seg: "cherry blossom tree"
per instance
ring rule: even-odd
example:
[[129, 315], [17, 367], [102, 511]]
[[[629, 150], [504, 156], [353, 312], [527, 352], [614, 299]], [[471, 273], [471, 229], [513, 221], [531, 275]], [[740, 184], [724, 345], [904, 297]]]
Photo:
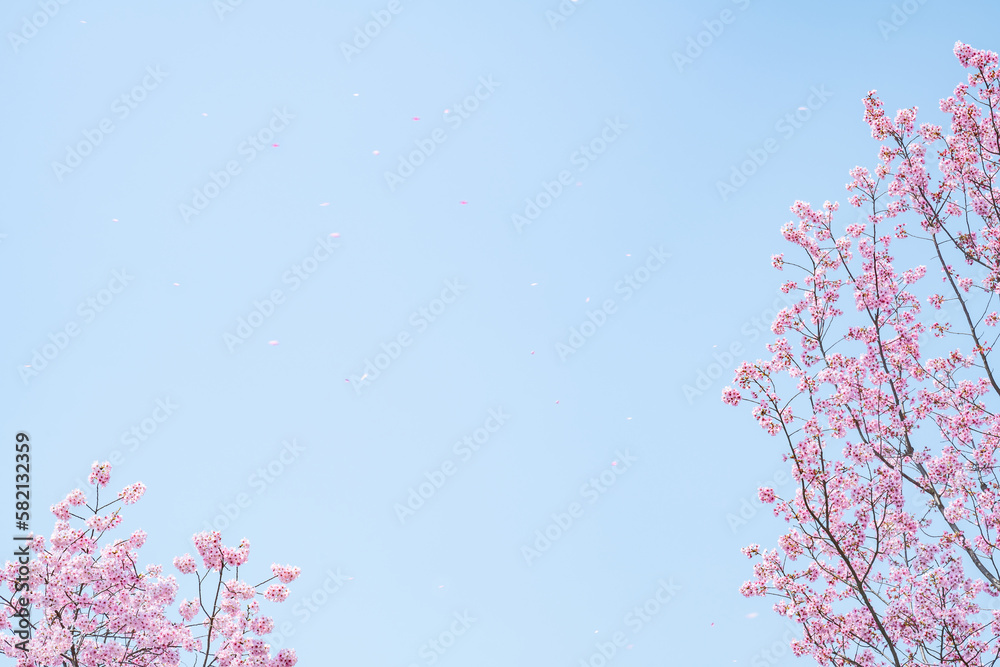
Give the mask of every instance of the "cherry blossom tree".
[[[85, 494], [77, 488], [50, 509], [58, 520], [47, 547], [44, 536], [31, 536], [23, 552], [36, 554], [36, 558], [24, 557], [0, 570], [0, 584], [5, 583], [10, 597], [0, 596], [5, 605], [0, 616], [0, 647], [8, 657], [17, 659], [17, 667], [104, 667], [128, 665], [138, 667], [178, 667], [182, 650], [196, 655], [194, 665], [226, 667], [292, 667], [297, 661], [294, 650], [284, 648], [274, 658], [262, 637], [273, 630], [273, 619], [259, 615], [258, 594], [275, 603], [287, 599], [287, 584], [299, 576], [299, 567], [271, 565], [272, 577], [254, 586], [239, 579], [239, 569], [249, 557], [249, 541], [244, 538], [235, 549], [222, 544], [219, 532], [195, 533], [193, 540], [206, 572], [200, 574], [196, 560], [188, 553], [174, 559], [173, 564], [181, 573], [196, 575], [199, 596], [181, 601], [178, 611], [184, 622], [169, 621], [165, 611], [174, 601], [178, 586], [174, 575], [164, 576], [162, 565], [148, 565], [142, 573], [137, 566], [137, 554], [148, 534], [136, 529], [129, 538], [98, 546], [99, 540], [122, 523], [121, 507], [109, 511], [115, 504], [134, 505], [146, 490], [141, 481], [124, 488], [113, 501], [101, 504], [100, 491], [110, 480], [111, 464], [94, 462], [88, 482], [95, 487], [93, 506], [88, 504]], [[282, 583], [271, 584], [262, 594], [256, 589], [276, 578]], [[91, 510], [86, 518], [75, 513], [77, 507]], [[85, 527], [71, 528], [73, 518], [83, 521]], [[224, 581], [228, 569], [234, 569], [234, 577]], [[203, 635], [193, 636], [192, 629], [203, 629]], [[200, 610], [205, 617], [195, 623]]]
[[[774, 610], [799, 624], [802, 635], [791, 642], [795, 655], [811, 655], [820, 665], [995, 665], [1000, 659], [1000, 612], [990, 603], [1000, 595], [1000, 483], [997, 452], [1000, 441], [1000, 377], [991, 354], [1000, 320], [1000, 82], [997, 54], [958, 42], [953, 51], [969, 75], [939, 107], [950, 119], [950, 135], [930, 122], [915, 127], [918, 108], [901, 109], [890, 119], [874, 90], [864, 99], [865, 119], [880, 147], [874, 175], [861, 166], [851, 170], [850, 205], [863, 209], [856, 224], [835, 225], [838, 204], [827, 202], [818, 210], [799, 200], [790, 208], [796, 219], [780, 230], [800, 259], [773, 256], [775, 269], [797, 272], [781, 289], [796, 296], [796, 304], [779, 312], [771, 328], [777, 339], [766, 347], [772, 358], [741, 365], [722, 396], [725, 403], [753, 405], [753, 416], [768, 434], [781, 438], [796, 484], [793, 497], [781, 498], [769, 487], [757, 492], [790, 526], [770, 551], [752, 543], [742, 551], [754, 561], [753, 578], [741, 588], [742, 595], [774, 597]], [[937, 171], [932, 175], [926, 163], [936, 158]]]

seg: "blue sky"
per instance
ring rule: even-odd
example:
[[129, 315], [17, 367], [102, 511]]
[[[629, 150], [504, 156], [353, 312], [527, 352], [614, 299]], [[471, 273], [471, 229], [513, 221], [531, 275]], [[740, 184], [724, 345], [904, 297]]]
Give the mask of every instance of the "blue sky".
[[[778, 232], [793, 201], [840, 200], [842, 224], [855, 221], [844, 188], [851, 166], [873, 164], [878, 148], [862, 118], [864, 93], [877, 88], [888, 110], [918, 105], [927, 120], [965, 74], [951, 52], [956, 39], [996, 51], [997, 6], [987, 2], [851, 2], [782, 6], [759, 2], [568, 2], [466, 3], [247, 1], [49, 2], [15, 0], [3, 6], [7, 194], [0, 249], [5, 295], [2, 433], [29, 432], [32, 440], [32, 530], [49, 535], [56, 519], [46, 510], [85, 479], [92, 461], [116, 458], [110, 490], [142, 480], [148, 493], [126, 512], [121, 537], [140, 527], [149, 532], [143, 563], [165, 563], [192, 549], [191, 535], [215, 524], [228, 544], [251, 540], [247, 579], [264, 580], [273, 561], [303, 568], [286, 603], [262, 603], [304, 664], [397, 665], [597, 665], [621, 635], [608, 664], [792, 664], [780, 647], [787, 630], [767, 602], [738, 595], [751, 566], [738, 549], [751, 541], [773, 546], [781, 526], [751, 503], [758, 483], [782, 485], [781, 446], [718, 396], [741, 359], [762, 356], [781, 281], [768, 258], [787, 249]], [[194, 595], [193, 577], [179, 576], [182, 597]], [[732, 171], [757, 156], [744, 181]]]

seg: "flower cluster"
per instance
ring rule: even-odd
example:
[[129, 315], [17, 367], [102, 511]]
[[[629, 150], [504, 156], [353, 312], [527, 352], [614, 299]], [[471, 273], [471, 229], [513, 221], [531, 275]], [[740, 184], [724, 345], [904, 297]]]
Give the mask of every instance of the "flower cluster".
[[[781, 435], [797, 486], [793, 497], [779, 502], [772, 488], [759, 488], [759, 497], [790, 525], [771, 551], [751, 543], [742, 553], [754, 561], [753, 578], [741, 587], [743, 596], [772, 596], [776, 612], [802, 625], [802, 638], [791, 642], [796, 655], [811, 655], [820, 665], [988, 665], [1000, 660], [1000, 614], [981, 622], [985, 599], [1000, 597], [1000, 569], [995, 559], [1000, 530], [1000, 369], [994, 368], [989, 328], [1000, 323], [993, 301], [1000, 292], [1000, 75], [997, 54], [958, 43], [953, 51], [969, 76], [939, 108], [951, 116], [950, 136], [929, 122], [918, 125], [915, 105], [888, 116], [874, 90], [864, 98], [864, 118], [880, 146], [875, 174], [860, 166], [850, 170], [850, 205], [867, 209], [867, 224], [848, 224], [842, 231], [834, 225], [835, 202], [816, 209], [801, 200], [790, 207], [794, 217], [780, 232], [806, 259], [792, 264], [775, 254], [774, 268], [801, 267], [805, 275], [793, 282], [800, 300], [777, 315], [771, 329], [779, 338], [767, 347], [772, 357], [740, 365], [721, 399], [731, 405], [750, 404], [753, 417], [769, 435]], [[941, 283], [928, 284], [926, 265], [907, 265], [907, 260], [930, 258], [941, 269]], [[934, 158], [940, 173], [932, 177], [927, 161]]]
[[[174, 603], [178, 587], [174, 576], [163, 576], [161, 565], [148, 565], [143, 573], [137, 570], [138, 550], [146, 543], [147, 533], [137, 529], [128, 538], [98, 546], [100, 538], [123, 522], [120, 510], [102, 514], [112, 504], [132, 505], [142, 497], [146, 486], [137, 483], [125, 487], [111, 503], [94, 507], [83, 528], [72, 529], [70, 508], [85, 505], [87, 497], [78, 488], [50, 508], [57, 520], [47, 548], [44, 536], [36, 536], [26, 544], [35, 557], [28, 562], [28, 588], [20, 593], [30, 605], [41, 610], [29, 641], [25, 642], [13, 632], [11, 621], [17, 611], [9, 600], [0, 616], [0, 650], [20, 667], [71, 664], [81, 667], [103, 667], [110, 664], [179, 667], [181, 651], [198, 653], [221, 667], [293, 667], [297, 661], [294, 650], [284, 649], [271, 657], [269, 644], [258, 638], [274, 631], [273, 619], [259, 615], [256, 587], [236, 578], [222, 582], [224, 570], [247, 563], [250, 542], [244, 538], [235, 549], [222, 544], [220, 533], [198, 533], [192, 538], [208, 572], [199, 578], [199, 583], [213, 571], [218, 571], [220, 585], [224, 584], [220, 606], [210, 610], [204, 620], [194, 621], [203, 607], [199, 598], [181, 600], [179, 610], [182, 622], [169, 621], [165, 609]], [[8, 561], [0, 573], [0, 582], [13, 592], [23, 565]], [[111, 464], [94, 462], [89, 483], [103, 488], [110, 482]], [[189, 553], [173, 559], [174, 566], [183, 574], [197, 573], [198, 564]], [[284, 583], [292, 582], [300, 573], [299, 567], [274, 565], [271, 572]], [[284, 585], [274, 584], [262, 595], [272, 601], [283, 601], [289, 593]], [[205, 642], [192, 635], [192, 628], [206, 628]]]
[[134, 484], [126, 487], [119, 493], [119, 498], [122, 498], [124, 504], [128, 505], [136, 503], [141, 498], [147, 488], [140, 482]]

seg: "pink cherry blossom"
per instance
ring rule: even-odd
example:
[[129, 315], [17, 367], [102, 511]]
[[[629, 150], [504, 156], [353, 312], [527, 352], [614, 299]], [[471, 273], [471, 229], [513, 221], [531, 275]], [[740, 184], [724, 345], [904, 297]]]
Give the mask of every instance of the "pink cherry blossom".
[[[273, 619], [260, 616], [257, 587], [235, 577], [223, 580], [225, 571], [247, 563], [250, 543], [245, 537], [235, 549], [223, 544], [219, 532], [197, 533], [192, 539], [208, 571], [200, 575], [196, 561], [189, 553], [173, 559], [173, 564], [183, 574], [196, 574], [199, 587], [217, 570], [218, 582], [213, 586], [221, 591], [204, 618], [197, 620], [198, 613], [206, 611], [201, 598], [183, 599], [178, 606], [181, 622], [168, 620], [166, 608], [176, 600], [178, 585], [173, 575], [165, 576], [161, 565], [148, 565], [140, 572], [138, 551], [148, 539], [145, 531], [135, 529], [129, 537], [97, 546], [101, 538], [123, 522], [120, 508], [108, 513], [111, 504], [132, 504], [141, 498], [146, 487], [139, 482], [125, 487], [113, 501], [100, 505], [100, 489], [110, 482], [111, 464], [94, 462], [90, 479], [98, 494], [84, 528], [73, 529], [67, 507], [83, 505], [86, 497], [77, 489], [51, 508], [57, 519], [47, 549], [45, 537], [36, 535], [24, 543], [33, 556], [28, 563], [28, 588], [5, 601], [0, 619], [0, 650], [20, 667], [71, 665], [75, 667], [106, 667], [111, 664], [144, 667], [180, 667], [182, 651], [204, 656], [200, 663], [231, 667], [258, 665], [265, 667], [292, 667], [298, 662], [294, 650], [284, 649], [272, 658], [269, 644], [258, 638], [274, 631]], [[11, 623], [21, 599], [34, 608], [31, 640], [26, 642], [15, 633]], [[0, 572], [0, 582], [13, 592], [19, 576], [18, 565], [9, 561]], [[286, 584], [300, 575], [299, 567], [274, 565], [271, 571]], [[286, 586], [274, 584], [262, 595], [271, 601], [282, 601], [289, 595]], [[193, 628], [204, 634], [195, 637]]]
[[124, 504], [128, 505], [133, 504], [141, 498], [145, 491], [146, 487], [140, 482], [139, 482], [124, 488], [119, 494], [119, 498], [123, 499]]
[[97, 484], [101, 487], [105, 487], [108, 483], [110, 478], [111, 466], [110, 462], [99, 463], [95, 460], [92, 465], [92, 472], [90, 473], [88, 481], [92, 484]]
[[291, 566], [290, 565], [282, 566], [275, 563], [270, 567], [273, 573], [283, 583], [289, 583], [297, 578], [301, 572], [300, 568]]
[[[791, 644], [793, 652], [825, 666], [992, 665], [1000, 658], [1000, 613], [987, 605], [1000, 595], [997, 545], [1000, 540], [1000, 372], [991, 356], [1000, 280], [1000, 74], [997, 54], [958, 42], [953, 52], [969, 75], [939, 106], [952, 119], [948, 136], [940, 126], [919, 122], [916, 105], [887, 115], [874, 90], [863, 99], [864, 117], [880, 147], [874, 173], [860, 166], [850, 170], [849, 202], [865, 211], [867, 224], [834, 221], [839, 205], [827, 201], [819, 209], [797, 200], [781, 233], [802, 259], [771, 258], [775, 268], [802, 270], [801, 279], [785, 284], [800, 300], [775, 316], [771, 331], [780, 337], [767, 346], [771, 358], [741, 363], [721, 399], [731, 405], [749, 404], [752, 417], [769, 434], [780, 438], [795, 483], [789, 498], [778, 498], [772, 488], [759, 488], [757, 496], [789, 524], [772, 550], [753, 543], [741, 550], [753, 563], [753, 577], [740, 588], [742, 595], [770, 597], [774, 611], [802, 627]], [[928, 260], [941, 277], [927, 278]]]
[[272, 584], [266, 591], [264, 595], [269, 600], [276, 602], [284, 601], [287, 597], [289, 593], [287, 587], [279, 584]]

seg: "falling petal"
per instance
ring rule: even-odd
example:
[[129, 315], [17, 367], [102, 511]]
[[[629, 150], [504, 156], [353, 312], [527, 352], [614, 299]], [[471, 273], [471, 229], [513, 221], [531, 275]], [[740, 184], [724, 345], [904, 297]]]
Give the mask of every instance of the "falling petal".
[[756, 612], [751, 612], [746, 615], [746, 618], [751, 619], [752, 619], [758, 616], [758, 613]]
[[335, 232], [329, 235], [330, 237], [339, 238], [340, 236], [340, 234]]
[[352, 95], [356, 97], [359, 96], [359, 93], [355, 93]]
[[461, 201], [460, 200], [460, 204], [465, 205], [467, 204], [467, 201], [463, 201], [465, 200]]
[[275, 147], [277, 147], [280, 145], [276, 143], [271, 146]]
[[559, 404], [560, 401], [558, 400], [557, 399], [556, 404]]
[[414, 122], [415, 121], [419, 121], [421, 119], [418, 117], [413, 117]]
[[348, 379], [344, 379], [346, 380], [344, 381], [349, 383], [351, 381]]
[[318, 205], [322, 207], [329, 206], [329, 202], [325, 202]]
[[271, 340], [273, 341], [269, 341], [269, 345], [273, 346], [277, 346], [279, 343], [279, 341], [275, 340]]
[[536, 286], [539, 284], [536, 282], [534, 283], [532, 283], [531, 286]]
[[531, 355], [534, 355], [535, 353], [535, 352], [533, 349], [531, 352]]
[[180, 284], [176, 282], [172, 284], [175, 286], [180, 286]]
[[576, 186], [582, 186], [582, 182], [578, 182], [577, 181]]
[[632, 420], [632, 417], [627, 417], [627, 420]]
[[207, 117], [208, 114], [206, 113], [202, 113], [203, 118], [204, 117]]
[[590, 299], [588, 296], [585, 301], [585, 303], [589, 303]]
[[617, 461], [613, 461], [612, 464], [612, 466], [617, 466]]
[[120, 220], [116, 219], [112, 219], [113, 222], [117, 222]]
[[450, 113], [450, 109], [445, 109], [444, 112], [446, 114]]
[[380, 151], [374, 149], [373, 154], [376, 155], [376, 156], [380, 154]]

